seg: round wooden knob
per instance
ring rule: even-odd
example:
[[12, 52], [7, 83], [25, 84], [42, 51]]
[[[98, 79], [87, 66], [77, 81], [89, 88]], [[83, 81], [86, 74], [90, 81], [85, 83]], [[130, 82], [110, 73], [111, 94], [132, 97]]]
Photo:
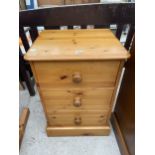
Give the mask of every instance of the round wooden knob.
[[73, 103], [74, 106], [77, 107], [81, 106], [82, 102], [81, 104], [81, 98], [79, 97], [75, 97]]
[[81, 117], [75, 117], [74, 122], [76, 125], [80, 125], [82, 120], [81, 121]]
[[75, 72], [73, 75], [72, 79], [74, 83], [80, 83], [82, 80], [81, 74], [79, 72]]

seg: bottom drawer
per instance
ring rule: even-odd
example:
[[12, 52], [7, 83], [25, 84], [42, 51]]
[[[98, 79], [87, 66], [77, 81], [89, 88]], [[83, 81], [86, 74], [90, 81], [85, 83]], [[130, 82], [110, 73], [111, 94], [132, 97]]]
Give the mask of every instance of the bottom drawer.
[[97, 111], [85, 112], [87, 111], [79, 112], [68, 112], [64, 111], [66, 112], [58, 112], [48, 115], [48, 125], [51, 126], [83, 126], [100, 125], [105, 125], [107, 120], [107, 113], [109, 112], [105, 111]]

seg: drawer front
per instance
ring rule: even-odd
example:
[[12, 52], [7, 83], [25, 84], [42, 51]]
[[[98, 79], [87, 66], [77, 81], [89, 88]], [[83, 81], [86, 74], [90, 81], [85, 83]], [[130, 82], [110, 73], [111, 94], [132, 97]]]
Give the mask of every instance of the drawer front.
[[107, 111], [70, 111], [66, 112], [63, 111], [59, 112], [61, 111], [57, 112], [53, 112], [53, 114], [48, 115], [48, 125], [53, 126], [86, 126], [101, 125], [105, 125], [106, 123], [107, 115]]
[[39, 86], [43, 88], [50, 88], [61, 87], [59, 88], [66, 87], [89, 87], [93, 86], [98, 87], [110, 86], [114, 86], [118, 70], [120, 63], [120, 61], [90, 61], [87, 62], [83, 61], [77, 62], [73, 62], [69, 61], [71, 62], [34, 62], [34, 66], [37, 77], [37, 82], [39, 82]]
[[90, 89], [86, 88], [88, 89], [51, 89], [53, 90], [47, 89], [43, 89], [42, 91], [42, 95], [45, 105], [46, 105], [47, 113], [50, 113], [55, 110], [109, 110], [110, 106], [110, 103], [113, 91], [114, 88], [94, 88]]

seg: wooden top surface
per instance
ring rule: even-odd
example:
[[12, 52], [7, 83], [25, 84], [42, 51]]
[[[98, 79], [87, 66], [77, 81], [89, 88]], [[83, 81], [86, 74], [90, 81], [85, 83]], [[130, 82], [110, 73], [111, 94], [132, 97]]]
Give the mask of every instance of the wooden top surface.
[[99, 60], [120, 59], [126, 59], [130, 57], [130, 55], [127, 51], [121, 44], [119, 41], [109, 29], [87, 29], [83, 30], [46, 30], [42, 32], [41, 32], [39, 36], [25, 55], [24, 57], [26, 60], [33, 61], [46, 61], [53, 60], [51, 61], [62, 60]]

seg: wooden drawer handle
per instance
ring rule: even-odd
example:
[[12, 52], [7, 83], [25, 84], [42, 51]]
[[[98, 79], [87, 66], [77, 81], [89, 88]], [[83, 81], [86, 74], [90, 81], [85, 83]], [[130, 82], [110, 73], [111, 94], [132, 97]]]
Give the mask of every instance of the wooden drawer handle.
[[81, 118], [82, 117], [75, 117], [74, 122], [76, 125], [80, 125], [82, 121]]
[[76, 83], [80, 83], [82, 81], [82, 77], [80, 73], [79, 72], [75, 72], [72, 77], [73, 82]]
[[75, 97], [73, 103], [74, 106], [76, 107], [80, 107], [82, 103], [81, 102], [81, 98], [79, 97]]

